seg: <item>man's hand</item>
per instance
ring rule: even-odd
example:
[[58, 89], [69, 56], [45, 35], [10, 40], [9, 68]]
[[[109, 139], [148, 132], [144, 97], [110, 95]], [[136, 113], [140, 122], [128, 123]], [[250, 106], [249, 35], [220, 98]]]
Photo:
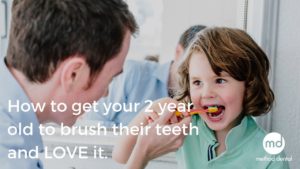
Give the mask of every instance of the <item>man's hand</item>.
[[[186, 117], [179, 122], [178, 122], [177, 118], [174, 113], [167, 110], [165, 110], [161, 116], [157, 116], [153, 122], [148, 125], [152, 127], [148, 131], [148, 135], [139, 135], [136, 144], [128, 161], [126, 167], [132, 169], [141, 169], [145, 167], [149, 161], [160, 156], [176, 150], [182, 145], [185, 137], [183, 129], [179, 135], [177, 134], [170, 133], [170, 135], [158, 135], [157, 130], [155, 126], [159, 125], [162, 129], [164, 126], [175, 127], [179, 127], [183, 128], [183, 126], [187, 126], [186, 130], [190, 130], [188, 127], [191, 121], [191, 117]], [[174, 121], [170, 120], [175, 117], [177, 119]], [[162, 100], [168, 102], [171, 100]], [[153, 106], [156, 106], [157, 101]], [[158, 110], [153, 107], [153, 110]], [[170, 99], [173, 101], [175, 100]], [[187, 133], [187, 131], [184, 132]]]
[[[171, 104], [179, 105], [178, 101], [175, 100], [171, 98], [163, 98], [154, 102], [152, 105], [152, 106], [148, 109], [153, 111], [148, 112], [147, 113], [145, 109], [142, 111], [144, 114], [145, 119], [149, 122], [147, 123], [151, 123], [159, 118], [159, 114], [163, 114], [162, 110], [162, 107], [166, 108], [166, 105]], [[177, 123], [183, 119], [180, 117], [176, 117], [175, 112], [176, 111], [172, 111], [174, 114], [169, 120], [168, 122], [171, 124], [173, 123]], [[189, 116], [188, 114], [184, 114], [184, 116]], [[165, 112], [167, 111], [165, 110], [164, 110]]]

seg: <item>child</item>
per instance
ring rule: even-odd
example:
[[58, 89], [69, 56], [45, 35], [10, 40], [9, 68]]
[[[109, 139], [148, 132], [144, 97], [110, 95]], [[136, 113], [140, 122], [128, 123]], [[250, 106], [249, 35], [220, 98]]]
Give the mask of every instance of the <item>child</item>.
[[[192, 102], [195, 109], [206, 109], [209, 107], [214, 106], [218, 108], [217, 113], [204, 113], [192, 116], [192, 122], [193, 126], [198, 126], [199, 130], [199, 135], [191, 134], [186, 137], [182, 146], [177, 153], [179, 168], [278, 168], [289, 168], [288, 163], [281, 161], [276, 161], [276, 157], [285, 157], [283, 153], [276, 155], [271, 155], [265, 152], [262, 145], [265, 131], [258, 126], [252, 116], [258, 116], [267, 113], [271, 108], [274, 100], [274, 96], [268, 82], [269, 62], [267, 56], [257, 44], [243, 31], [236, 29], [215, 27], [207, 29], [201, 32], [197, 35], [187, 51], [185, 60], [179, 68], [180, 80], [180, 84], [181, 88], [178, 93], [177, 98], [179, 101]], [[262, 161], [256, 159], [264, 157], [275, 159]], [[152, 119], [156, 117], [151, 113]]]
[[[268, 156], [270, 158], [274, 157], [265, 152], [262, 145], [264, 137], [266, 133], [259, 127], [251, 116], [258, 116], [267, 113], [271, 108], [274, 98], [273, 92], [270, 88], [268, 80], [269, 64], [268, 58], [258, 45], [243, 31], [237, 29], [223, 28], [210, 28], [198, 34], [188, 51], [187, 58], [180, 67], [181, 87], [178, 97], [180, 99], [184, 98], [188, 101], [192, 101], [194, 108], [206, 108], [210, 106], [217, 106], [220, 110], [216, 113], [204, 113], [192, 117], [192, 123], [199, 127], [199, 136], [191, 135], [186, 138], [184, 144], [178, 151], [178, 160], [181, 168], [195, 168], [199, 167], [210, 168], [289, 168], [287, 162], [265, 161], [257, 161], [256, 158]], [[284, 157], [283, 153], [277, 156]]]

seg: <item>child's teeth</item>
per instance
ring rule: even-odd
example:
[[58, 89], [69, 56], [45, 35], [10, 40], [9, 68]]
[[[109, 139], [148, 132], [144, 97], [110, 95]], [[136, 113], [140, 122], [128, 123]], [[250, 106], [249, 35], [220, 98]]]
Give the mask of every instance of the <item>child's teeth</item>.
[[208, 115], [212, 118], [217, 118], [222, 115], [223, 115], [224, 111], [223, 111], [219, 113], [208, 113]]

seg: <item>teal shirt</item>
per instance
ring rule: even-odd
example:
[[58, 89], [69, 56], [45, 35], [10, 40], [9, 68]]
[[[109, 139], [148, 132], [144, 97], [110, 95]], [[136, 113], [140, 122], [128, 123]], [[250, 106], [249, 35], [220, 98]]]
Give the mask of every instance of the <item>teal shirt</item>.
[[198, 115], [192, 116], [192, 122], [193, 126], [198, 126], [199, 132], [198, 136], [194, 132], [186, 137], [183, 145], [176, 154], [178, 163], [180, 169], [204, 169], [211, 168], [220, 169], [227, 168], [250, 169], [290, 169], [287, 161], [276, 161], [268, 160], [263, 161], [256, 158], [275, 158], [280, 157], [284, 158], [285, 156], [284, 152], [277, 155], [271, 155], [266, 152], [265, 151], [262, 144], [264, 136], [267, 135], [265, 131], [259, 127], [253, 118], [249, 116], [245, 116], [242, 120], [240, 124], [230, 130], [226, 137], [225, 143], [226, 149], [223, 153], [217, 156], [216, 152], [216, 148], [218, 145], [214, 132], [208, 128], [204, 121]]

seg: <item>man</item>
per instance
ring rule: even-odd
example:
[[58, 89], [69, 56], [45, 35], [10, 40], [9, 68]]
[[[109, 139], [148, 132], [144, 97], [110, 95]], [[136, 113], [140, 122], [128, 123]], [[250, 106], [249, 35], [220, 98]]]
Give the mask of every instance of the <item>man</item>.
[[[0, 158], [1, 168], [30, 169], [43, 168], [39, 160], [35, 158], [20, 157], [15, 159], [10, 157], [11, 150], [26, 150], [27, 152], [36, 148], [41, 152], [44, 149], [38, 127], [40, 123], [50, 122], [63, 123], [67, 125], [72, 125], [78, 116], [74, 115], [71, 109], [73, 103], [84, 103], [98, 100], [104, 93], [112, 78], [121, 72], [125, 57], [128, 51], [131, 34], [136, 32], [137, 26], [134, 18], [123, 1], [118, 0], [22, 0], [14, 0], [12, 10], [12, 18], [8, 52], [4, 62], [2, 61], [0, 67], [0, 75], [1, 79], [0, 90], [1, 95], [0, 102]], [[22, 104], [45, 105], [44, 107], [35, 111], [22, 108]], [[50, 106], [55, 103], [64, 103], [68, 109], [62, 110]], [[33, 133], [26, 135], [23, 131], [32, 125]], [[16, 133], [11, 128], [17, 129]]]
[[[146, 105], [157, 99], [170, 96], [172, 97], [173, 93], [177, 86], [177, 68], [183, 57], [185, 51], [195, 35], [198, 32], [205, 28], [205, 26], [199, 25], [195, 25], [190, 27], [182, 34], [176, 47], [174, 61], [171, 63], [161, 64], [150, 61], [136, 61], [130, 60], [125, 62], [124, 72], [113, 80], [109, 87], [109, 95], [106, 97], [99, 100], [97, 113], [92, 111], [85, 114], [85, 116], [79, 124], [84, 122], [84, 120], [101, 121], [101, 124], [110, 127], [114, 125], [121, 125], [119, 124], [127, 125], [145, 105]], [[122, 104], [123, 110], [113, 110], [113, 104]]]

